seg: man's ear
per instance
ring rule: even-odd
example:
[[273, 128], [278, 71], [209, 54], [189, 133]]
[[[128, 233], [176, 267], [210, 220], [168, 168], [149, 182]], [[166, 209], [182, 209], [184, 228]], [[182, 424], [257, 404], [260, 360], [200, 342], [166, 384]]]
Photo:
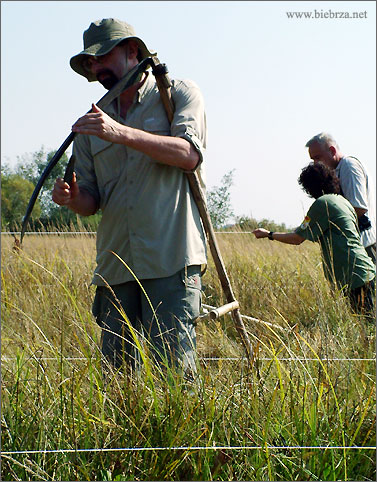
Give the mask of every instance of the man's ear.
[[138, 53], [139, 49], [137, 42], [131, 39], [127, 42], [128, 53], [128, 57], [131, 59], [133, 59], [137, 58]]
[[332, 156], [335, 156], [337, 152], [336, 148], [333, 146], [329, 146], [329, 150], [330, 150]]

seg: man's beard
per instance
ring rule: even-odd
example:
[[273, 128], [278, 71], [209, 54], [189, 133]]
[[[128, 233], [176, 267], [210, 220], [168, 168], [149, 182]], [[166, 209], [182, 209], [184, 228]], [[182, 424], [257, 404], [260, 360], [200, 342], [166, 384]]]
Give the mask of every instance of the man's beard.
[[97, 74], [97, 80], [108, 90], [110, 90], [118, 81], [119, 80], [115, 74], [109, 69], [102, 69], [104, 70], [100, 70]]

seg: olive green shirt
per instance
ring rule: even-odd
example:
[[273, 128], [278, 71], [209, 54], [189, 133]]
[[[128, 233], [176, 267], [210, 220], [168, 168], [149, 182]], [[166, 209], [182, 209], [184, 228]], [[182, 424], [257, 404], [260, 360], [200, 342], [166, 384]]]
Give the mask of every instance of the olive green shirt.
[[[143, 153], [123, 145], [110, 143], [95, 136], [77, 135], [74, 142], [73, 153], [76, 157], [75, 168], [80, 189], [85, 189], [95, 198], [102, 212], [102, 217], [97, 234], [97, 264], [92, 282], [97, 285], [117, 285], [134, 279], [132, 273], [112, 252], [116, 253], [129, 267], [139, 280], [169, 277], [186, 266], [206, 264], [206, 248], [205, 237], [198, 210], [190, 190], [186, 175], [182, 169], [157, 162]], [[173, 81], [172, 93], [175, 106], [175, 115], [170, 126], [153, 75], [149, 74], [135, 97], [134, 102], [127, 113], [126, 120], [120, 117], [116, 101], [105, 110], [107, 114], [125, 125], [160, 135], [180, 137], [191, 142], [199, 154], [200, 162], [196, 170], [204, 190], [203, 167], [203, 157], [206, 145], [206, 122], [203, 99], [199, 89], [192, 81]]]
[[353, 207], [343, 196], [335, 194], [328, 194], [320, 197], [312, 204], [302, 224], [294, 232], [310, 241], [316, 241], [320, 242], [324, 272], [327, 279], [340, 288], [347, 286], [351, 289], [358, 288], [375, 277], [375, 267], [365, 250], [361, 242], [360, 235], [357, 225], [357, 216]]

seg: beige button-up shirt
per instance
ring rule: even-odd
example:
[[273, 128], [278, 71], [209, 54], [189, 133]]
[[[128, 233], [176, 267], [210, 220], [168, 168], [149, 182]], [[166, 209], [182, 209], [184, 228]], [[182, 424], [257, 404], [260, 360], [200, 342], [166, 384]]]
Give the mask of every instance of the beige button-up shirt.
[[[75, 169], [80, 188], [87, 190], [98, 202], [103, 215], [97, 233], [97, 263], [92, 283], [98, 285], [117, 285], [135, 279], [130, 269], [139, 280], [169, 277], [185, 266], [206, 264], [206, 250], [205, 237], [199, 214], [184, 171], [179, 168], [161, 164], [141, 152], [120, 144], [114, 144], [94, 136], [76, 135], [72, 152], [76, 157]], [[172, 93], [175, 105], [175, 113], [171, 126], [168, 120], [153, 75], [149, 74], [139, 91], [125, 119], [121, 118], [115, 102], [105, 110], [107, 114], [125, 125], [160, 135], [180, 137], [190, 141], [199, 153], [200, 161], [197, 171], [204, 189], [203, 168], [203, 156], [206, 145], [206, 122], [203, 99], [199, 89], [192, 81], [173, 81]], [[129, 269], [111, 252], [115, 253], [128, 265]]]

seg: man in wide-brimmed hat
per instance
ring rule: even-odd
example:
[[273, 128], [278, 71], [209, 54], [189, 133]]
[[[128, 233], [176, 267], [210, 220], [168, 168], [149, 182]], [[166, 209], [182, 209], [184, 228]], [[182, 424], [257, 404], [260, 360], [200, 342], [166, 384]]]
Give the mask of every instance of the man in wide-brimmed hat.
[[[144, 345], [160, 363], [172, 363], [195, 372], [195, 320], [199, 314], [201, 295], [201, 273], [206, 261], [205, 237], [196, 205], [190, 191], [185, 171], [196, 170], [202, 180], [202, 164], [206, 141], [206, 124], [203, 100], [199, 88], [191, 81], [173, 81], [172, 93], [175, 106], [174, 120], [169, 124], [153, 75], [145, 72], [104, 111], [93, 104], [91, 112], [78, 119], [71, 129], [76, 135], [72, 152], [76, 159], [75, 172], [70, 185], [58, 178], [53, 191], [53, 200], [86, 217], [102, 210], [102, 217], [97, 234], [97, 264], [92, 283], [98, 286], [92, 310], [102, 330], [102, 352], [116, 367], [120, 367], [124, 360], [133, 363], [138, 356], [133, 328], [148, 341]], [[84, 33], [84, 49], [70, 60], [71, 68], [90, 81], [98, 81], [108, 90], [144, 58], [155, 55], [135, 33], [131, 25], [115, 19], [104, 19], [92, 23]], [[120, 314], [118, 300], [124, 309], [129, 322]]]

